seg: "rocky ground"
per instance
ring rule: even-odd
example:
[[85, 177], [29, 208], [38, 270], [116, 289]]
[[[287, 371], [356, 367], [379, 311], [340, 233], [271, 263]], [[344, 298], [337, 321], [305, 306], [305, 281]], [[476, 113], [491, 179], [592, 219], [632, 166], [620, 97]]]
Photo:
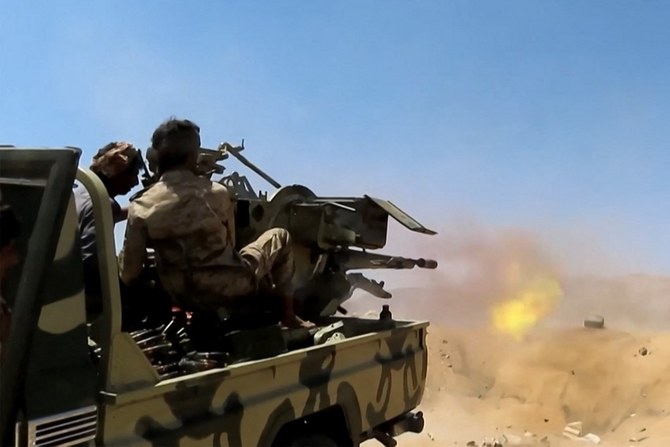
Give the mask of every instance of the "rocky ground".
[[[404, 434], [397, 439], [400, 447], [502, 445], [562, 447], [580, 445], [670, 447], [670, 278], [638, 276], [617, 279], [587, 278], [564, 280], [562, 284], [565, 294], [557, 308], [519, 340], [492, 330], [488, 321], [488, 306], [472, 297], [441, 293], [437, 290], [406, 290], [396, 293], [390, 303], [396, 317], [409, 316], [429, 319], [429, 373], [426, 392], [421, 408], [425, 415], [426, 427], [422, 434]], [[605, 329], [585, 329], [582, 318], [595, 312], [605, 317]]]
[[479, 331], [452, 330], [434, 327], [430, 331], [430, 371], [422, 409], [426, 418], [426, 429], [421, 435], [406, 434], [399, 438], [399, 446], [465, 446], [472, 440], [477, 447], [496, 440], [502, 445], [545, 446], [591, 445], [618, 446], [637, 445], [655, 447], [670, 446], [670, 333], [632, 333], [609, 329], [597, 330], [580, 328], [559, 330], [554, 329], [534, 334], [525, 341], [517, 342]]

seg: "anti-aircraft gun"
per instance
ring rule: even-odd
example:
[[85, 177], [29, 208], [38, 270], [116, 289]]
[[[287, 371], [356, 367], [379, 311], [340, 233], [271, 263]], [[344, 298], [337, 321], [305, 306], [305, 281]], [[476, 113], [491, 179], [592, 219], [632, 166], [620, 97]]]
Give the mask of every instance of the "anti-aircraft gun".
[[[420, 433], [424, 427], [423, 414], [417, 410], [424, 393], [428, 367], [427, 321], [396, 319], [383, 309], [378, 319], [333, 315], [357, 286], [383, 298], [390, 297], [381, 284], [368, 280], [355, 270], [378, 268], [435, 268], [435, 261], [388, 256], [373, 252], [386, 244], [388, 215], [415, 231], [434, 234], [387, 201], [366, 197], [319, 197], [303, 185], [282, 186], [239, 154], [244, 148], [222, 144], [216, 150], [202, 149], [199, 164], [202, 173], [227, 186], [237, 199], [238, 248], [270, 227], [286, 227], [293, 235], [298, 274], [295, 283], [302, 314], [317, 324], [313, 329], [290, 329], [279, 326], [274, 310], [260, 305], [279, 301], [264, 292], [243, 301], [255, 312], [249, 320], [243, 308], [213, 312], [174, 307], [155, 279], [155, 265], [148, 263], [137, 299], [119, 284], [112, 215], [107, 190], [97, 174], [78, 166], [82, 150], [75, 148], [0, 148], [0, 185], [3, 202], [12, 206], [23, 227], [16, 244], [23, 260], [8, 277], [6, 298], [12, 320], [8, 338], [3, 340], [0, 367], [0, 444], [21, 446], [72, 445], [185, 445], [329, 447], [340, 446], [357, 447], [373, 438], [385, 446], [396, 446], [394, 438], [405, 432]], [[72, 186], [75, 179], [90, 195], [95, 221], [102, 313], [88, 316], [79, 229]], [[219, 163], [232, 155], [277, 188], [272, 195], [257, 193], [246, 178], [234, 172], [227, 176]], [[151, 314], [134, 320], [131, 303], [151, 306]], [[146, 185], [154, 181], [151, 154], [147, 154]], [[155, 315], [155, 304], [166, 302], [169, 316]]]
[[[429, 235], [437, 233], [427, 228], [389, 201], [371, 197], [321, 197], [303, 185], [282, 185], [242, 155], [245, 146], [243, 140], [241, 145], [235, 146], [225, 142], [220, 144], [217, 149], [201, 148], [198, 165], [200, 173], [227, 187], [237, 201], [236, 222], [236, 241], [238, 249], [254, 240], [269, 228], [278, 227], [287, 229], [292, 236], [296, 263], [295, 298], [302, 314], [309, 319], [331, 316], [338, 311], [347, 313], [342, 304], [351, 297], [355, 289], [360, 288], [379, 298], [390, 298], [391, 294], [384, 289], [384, 283], [368, 279], [362, 273], [350, 271], [369, 269], [410, 269], [415, 267], [433, 269], [438, 266], [435, 260], [421, 258], [417, 259], [385, 255], [370, 251], [382, 248], [386, 245], [389, 215], [410, 230]], [[219, 163], [232, 156], [274, 187], [276, 191], [270, 195], [254, 190], [247, 178], [236, 172], [223, 176], [225, 168]], [[153, 177], [145, 166], [145, 178], [150, 181]], [[148, 156], [151, 167], [151, 155], [149, 151]]]

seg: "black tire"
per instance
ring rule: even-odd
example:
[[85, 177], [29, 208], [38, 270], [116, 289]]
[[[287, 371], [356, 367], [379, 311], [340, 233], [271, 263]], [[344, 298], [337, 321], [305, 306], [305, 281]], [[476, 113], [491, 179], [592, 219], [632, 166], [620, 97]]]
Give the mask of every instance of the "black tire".
[[308, 435], [302, 435], [295, 438], [291, 441], [288, 447], [340, 447], [333, 439], [328, 436], [317, 434], [310, 434]]

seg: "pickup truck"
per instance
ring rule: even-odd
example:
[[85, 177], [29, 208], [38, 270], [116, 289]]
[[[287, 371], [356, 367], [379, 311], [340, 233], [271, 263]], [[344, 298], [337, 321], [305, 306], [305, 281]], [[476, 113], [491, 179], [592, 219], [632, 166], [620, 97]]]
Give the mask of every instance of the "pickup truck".
[[[335, 241], [343, 234], [358, 246], [380, 246], [379, 232], [386, 236], [385, 218], [389, 215], [427, 234], [432, 234], [388, 202], [375, 199], [320, 199], [295, 186], [271, 199], [254, 193], [238, 194], [240, 237], [252, 238], [251, 223], [263, 221], [257, 216], [277, 208], [272, 224], [312, 234], [295, 236], [299, 246], [313, 245], [302, 275], [308, 275], [302, 295], [304, 313], [318, 323], [316, 329], [287, 330], [274, 325], [220, 334], [204, 331], [215, 339], [229, 342], [220, 352], [203, 351], [189, 336], [190, 313], [175, 311], [174, 318], [157, 327], [125, 329], [112, 219], [107, 192], [97, 175], [79, 166], [80, 148], [0, 148], [0, 201], [13, 207], [23, 229], [17, 246], [22, 260], [4, 284], [3, 295], [12, 313], [10, 334], [2, 349], [0, 373], [0, 434], [3, 445], [52, 447], [72, 445], [193, 446], [357, 446], [372, 438], [389, 447], [397, 444], [395, 437], [404, 432], [422, 432], [423, 414], [415, 411], [422, 399], [427, 371], [426, 321], [395, 321], [385, 305], [379, 319], [347, 317], [341, 303], [352, 294], [350, 289], [329, 293], [324, 290], [343, 278], [387, 299], [381, 285], [345, 271], [367, 267], [406, 268], [416, 265], [435, 268], [436, 262], [368, 254], [367, 250], [346, 251], [348, 245]], [[72, 190], [75, 181], [88, 190], [93, 202], [103, 296], [103, 312], [94, 319], [87, 317], [77, 215]], [[247, 185], [236, 173], [225, 181]], [[363, 220], [374, 214], [374, 225], [366, 229]], [[306, 225], [304, 219], [318, 219], [314, 225]], [[281, 208], [273, 198], [284, 197]], [[285, 211], [293, 218], [278, 218]]]

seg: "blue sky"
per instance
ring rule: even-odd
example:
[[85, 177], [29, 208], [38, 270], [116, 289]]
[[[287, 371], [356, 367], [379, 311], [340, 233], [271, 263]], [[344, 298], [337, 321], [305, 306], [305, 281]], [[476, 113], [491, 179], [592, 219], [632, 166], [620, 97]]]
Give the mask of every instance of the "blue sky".
[[670, 1], [352, 1], [100, 1], [4, 1], [0, 22], [0, 143], [28, 146], [74, 145], [84, 149], [84, 162], [107, 141], [124, 139], [146, 148], [153, 128], [170, 115], [192, 118], [202, 127], [203, 145], [246, 140], [247, 156], [283, 183], [303, 183], [323, 195], [369, 194], [391, 199], [431, 227], [442, 231], [454, 221], [471, 219], [486, 227], [525, 228], [540, 235], [558, 257], [596, 271], [603, 258], [622, 271], [670, 272], [670, 132]]

